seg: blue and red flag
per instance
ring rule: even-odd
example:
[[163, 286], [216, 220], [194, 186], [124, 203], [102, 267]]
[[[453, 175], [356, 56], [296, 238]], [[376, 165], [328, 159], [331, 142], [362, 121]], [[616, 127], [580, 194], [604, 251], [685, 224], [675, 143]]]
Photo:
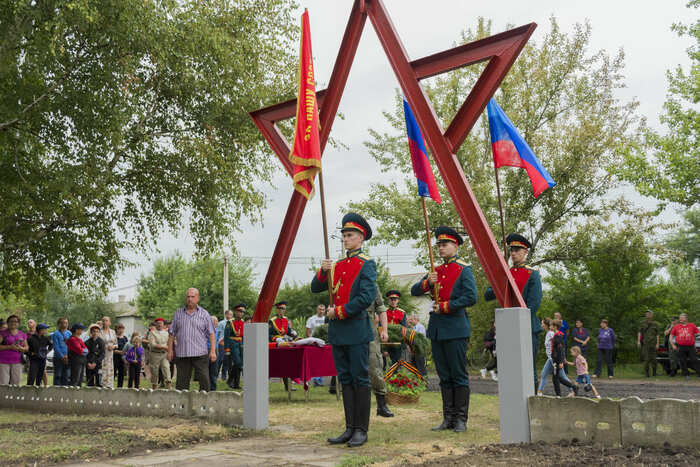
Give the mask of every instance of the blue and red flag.
[[487, 108], [493, 156], [495, 167], [508, 166], [517, 167], [525, 169], [531, 181], [535, 198], [547, 189], [557, 185], [543, 166], [496, 101], [492, 98], [488, 103]]
[[441, 198], [438, 189], [430, 164], [430, 160], [427, 153], [423, 138], [418, 125], [407, 101], [404, 98], [403, 103], [406, 122], [410, 153], [415, 176], [417, 180], [419, 196], [432, 198], [437, 204], [441, 203]]

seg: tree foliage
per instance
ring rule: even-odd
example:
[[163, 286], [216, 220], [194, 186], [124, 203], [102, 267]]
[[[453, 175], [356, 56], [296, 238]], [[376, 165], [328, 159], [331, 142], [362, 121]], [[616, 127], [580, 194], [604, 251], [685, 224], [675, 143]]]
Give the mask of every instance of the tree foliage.
[[[700, 100], [700, 20], [696, 20], [691, 25], [676, 24], [672, 27], [679, 35], [689, 37], [695, 42], [687, 51], [691, 61], [690, 70], [685, 70], [680, 66], [667, 72], [669, 87], [661, 123], [666, 126], [667, 131], [664, 135], [650, 130], [646, 135], [647, 144], [640, 146], [630, 146], [625, 158], [625, 165], [619, 167], [617, 173], [625, 179], [631, 182], [641, 194], [669, 202], [679, 203], [689, 208], [700, 203], [700, 112], [697, 107]], [[700, 0], [691, 0], [688, 4], [689, 9], [697, 10], [700, 6]], [[650, 153], [646, 151], [649, 147], [654, 150]]]
[[[506, 230], [522, 232], [530, 238], [538, 264], [577, 258], [582, 247], [575, 235], [584, 219], [622, 206], [605, 198], [616, 182], [607, 169], [620, 163], [619, 149], [637, 140], [640, 122], [636, 114], [637, 102], [621, 102], [615, 98], [615, 91], [623, 86], [623, 52], [611, 57], [604, 51], [589, 51], [591, 28], [587, 25], [577, 25], [571, 34], [561, 32], [556, 20], [552, 18], [549, 30], [539, 42], [531, 40], [503, 82], [495, 97], [558, 184], [535, 199], [527, 175], [520, 169], [504, 168], [499, 171], [504, 203]], [[365, 143], [370, 153], [379, 163], [383, 171], [398, 170], [403, 176], [398, 180], [374, 186], [366, 200], [350, 204], [353, 208], [379, 220], [378, 240], [393, 243], [410, 239], [424, 249], [423, 222], [407, 145], [401, 96], [397, 95], [395, 108], [383, 114], [394, 130], [385, 134], [370, 129], [371, 140]], [[493, 232], [500, 232], [494, 172], [487, 118], [485, 112], [456, 155]], [[469, 66], [430, 80], [424, 87], [444, 127], [452, 119], [481, 73], [483, 66]], [[461, 225], [441, 178], [437, 177], [443, 200], [442, 205], [428, 203], [432, 225]], [[459, 43], [466, 43], [491, 34], [491, 24], [480, 19], [475, 30], [464, 31]], [[471, 249], [466, 244], [462, 254], [476, 261]], [[425, 254], [420, 261], [426, 263]]]
[[633, 352], [635, 348], [637, 327], [647, 308], [656, 311], [655, 319], [663, 323], [670, 315], [667, 290], [654, 274], [659, 265], [659, 254], [663, 251], [660, 246], [648, 240], [651, 228], [642, 219], [617, 225], [595, 221], [587, 225], [590, 235], [586, 247], [586, 253], [579, 262], [570, 262], [563, 265], [552, 265], [547, 268], [546, 281], [550, 288], [547, 294], [551, 300], [547, 307], [548, 314], [558, 311], [571, 323], [580, 318], [595, 337], [601, 319], [607, 319], [618, 336], [619, 345], [625, 352]]
[[[207, 258], [188, 261], [178, 254], [169, 257], [157, 259], [150, 274], [141, 276], [138, 284], [137, 303], [139, 314], [145, 319], [150, 320], [157, 317], [171, 318], [176, 310], [185, 304], [186, 289], [193, 287], [200, 291], [200, 305], [213, 315], [223, 317], [223, 275], [224, 267], [222, 258]], [[254, 274], [249, 260], [234, 255], [229, 261], [229, 309], [243, 301], [250, 308], [254, 307], [258, 291], [253, 286]]]
[[273, 166], [262, 150], [262, 141], [246, 112], [293, 92], [295, 36], [294, 3], [282, 0], [143, 1], [139, 0], [0, 0], [0, 198], [4, 206], [0, 213], [0, 289], [17, 290], [21, 284], [44, 284], [56, 277], [67, 282], [109, 284], [124, 261], [120, 253], [125, 247], [145, 251], [162, 230], [187, 230], [200, 250], [216, 250], [245, 216], [257, 220], [265, 200], [255, 184], [269, 179]]

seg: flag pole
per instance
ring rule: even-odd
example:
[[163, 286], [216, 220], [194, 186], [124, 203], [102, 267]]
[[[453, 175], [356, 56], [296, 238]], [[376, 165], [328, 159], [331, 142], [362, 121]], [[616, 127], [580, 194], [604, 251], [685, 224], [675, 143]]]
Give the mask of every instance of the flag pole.
[[[327, 219], [326, 215], [325, 198], [322, 170], [320, 169], [318, 173], [319, 185], [319, 195], [321, 203], [323, 234], [325, 253], [325, 259], [330, 259], [330, 253], [328, 237]], [[334, 306], [333, 297], [333, 283], [332, 268], [329, 275], [329, 302], [330, 306]]]
[[494, 165], [495, 177], [496, 181], [498, 204], [500, 216], [500, 221], [502, 236], [502, 241], [504, 250], [504, 256], [507, 262], [508, 258], [508, 254], [505, 234], [504, 217], [502, 205], [500, 186], [498, 171], [498, 167]]
[[[431, 272], [435, 272], [435, 267], [434, 256], [431, 239], [431, 235], [430, 231], [429, 222], [425, 197], [421, 196], [423, 212], [424, 221], [426, 230], [426, 238], [429, 252], [429, 256], [431, 268]], [[434, 299], [436, 302], [438, 301], [437, 286], [438, 285], [434, 284], [433, 293]]]

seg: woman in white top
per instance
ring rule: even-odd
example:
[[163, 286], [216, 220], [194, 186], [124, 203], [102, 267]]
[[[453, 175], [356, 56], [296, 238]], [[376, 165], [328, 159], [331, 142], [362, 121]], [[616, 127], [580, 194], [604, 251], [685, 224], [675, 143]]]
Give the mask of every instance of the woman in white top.
[[117, 341], [116, 332], [111, 329], [111, 319], [106, 316], [101, 319], [102, 326], [99, 335], [105, 343], [105, 356], [102, 365], [102, 387], [113, 389], [114, 387], [114, 367], [113, 352], [116, 347], [117, 349]]
[[[547, 330], [545, 338], [545, 349], [547, 358], [541, 374], [537, 394], [539, 396], [543, 395], [543, 391], [546, 385], [547, 377], [553, 373], [554, 369], [553, 362], [551, 357], [552, 353], [552, 339], [554, 336], [556, 331], [552, 326], [551, 318], [544, 318], [542, 321], [542, 327]], [[567, 376], [564, 372], [560, 372], [562, 379], [569, 381]]]

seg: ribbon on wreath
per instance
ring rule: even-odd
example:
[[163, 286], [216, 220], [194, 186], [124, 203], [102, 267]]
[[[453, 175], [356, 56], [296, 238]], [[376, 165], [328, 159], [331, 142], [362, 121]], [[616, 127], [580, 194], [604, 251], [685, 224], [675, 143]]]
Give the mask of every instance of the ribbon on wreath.
[[384, 378], [385, 381], [392, 377], [394, 373], [402, 367], [406, 368], [410, 372], [414, 374], [419, 380], [423, 381], [423, 377], [417, 368], [404, 360], [400, 360], [394, 364], [387, 372]]

